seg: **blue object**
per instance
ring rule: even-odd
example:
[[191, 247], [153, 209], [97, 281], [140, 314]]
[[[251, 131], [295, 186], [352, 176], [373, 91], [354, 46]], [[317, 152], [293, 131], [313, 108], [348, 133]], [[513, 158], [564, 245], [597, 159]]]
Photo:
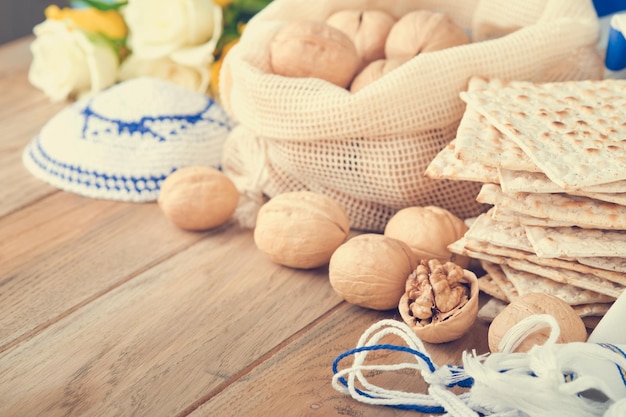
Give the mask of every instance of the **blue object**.
[[592, 0], [597, 13], [598, 17], [602, 17], [617, 13], [618, 12], [626, 10], [626, 0]]
[[626, 39], [623, 32], [623, 25], [618, 25], [617, 21], [621, 19], [621, 23], [626, 22], [626, 14], [619, 14], [612, 17], [610, 28], [607, 49], [606, 48], [605, 64], [606, 68], [612, 71], [619, 71], [626, 68]]
[[[333, 362], [332, 367], [333, 374], [337, 374], [339, 370], [339, 363], [346, 358], [362, 352], [375, 351], [392, 351], [409, 353], [414, 355], [421, 360], [427, 369], [431, 372], [435, 371], [436, 367], [429, 356], [419, 351], [406, 346], [402, 346], [387, 344], [379, 344], [381, 345], [362, 346], [349, 350], [337, 356]], [[388, 407], [404, 410], [416, 411], [422, 413], [429, 413], [442, 414], [447, 411], [441, 406], [431, 406], [412, 404], [395, 404]], [[448, 387], [452, 387], [456, 386], [464, 388], [471, 388], [474, 382], [471, 377], [467, 377], [448, 385]], [[461, 374], [462, 368], [448, 365], [452, 374]], [[356, 388], [356, 391], [361, 395], [371, 398], [376, 398], [366, 392]], [[341, 384], [348, 387], [348, 383], [344, 377], [337, 378]]]
[[153, 78], [138, 77], [121, 83], [71, 104], [52, 117], [23, 151], [23, 163], [34, 176], [58, 188], [89, 197], [123, 201], [142, 202], [155, 201], [158, 197], [161, 184], [169, 174], [180, 168], [188, 166], [209, 166], [220, 170], [223, 145], [232, 128], [230, 119], [224, 109], [207, 95], [190, 90], [170, 82]]

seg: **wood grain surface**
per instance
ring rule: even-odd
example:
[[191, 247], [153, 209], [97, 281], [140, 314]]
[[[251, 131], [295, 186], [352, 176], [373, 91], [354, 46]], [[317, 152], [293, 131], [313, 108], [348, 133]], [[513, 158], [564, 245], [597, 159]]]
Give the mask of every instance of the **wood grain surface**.
[[[275, 265], [253, 245], [252, 231], [232, 222], [214, 230], [196, 233], [182, 231], [169, 222], [155, 203], [135, 204], [91, 199], [58, 190], [31, 176], [21, 163], [21, 151], [49, 119], [69, 103], [53, 103], [27, 82], [30, 37], [0, 47], [0, 222], [0, 417], [60, 416], [223, 416], [417, 416], [414, 412], [364, 405], [331, 388], [331, 363], [338, 354], [353, 347], [364, 330], [382, 318], [400, 319], [396, 311], [375, 312], [344, 303], [331, 288], [326, 267], [305, 271]], [[487, 325], [478, 321], [461, 341], [427, 347], [437, 364], [458, 363], [463, 349], [486, 351]], [[375, 376], [382, 384], [425, 392], [426, 386], [419, 375], [405, 372]], [[376, 361], [394, 361], [406, 359], [393, 354], [378, 354]]]

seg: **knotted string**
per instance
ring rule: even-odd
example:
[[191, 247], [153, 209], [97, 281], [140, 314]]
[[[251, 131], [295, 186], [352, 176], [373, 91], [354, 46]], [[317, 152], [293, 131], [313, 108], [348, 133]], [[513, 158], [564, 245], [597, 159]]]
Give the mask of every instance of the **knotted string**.
[[[463, 366], [438, 366], [433, 363], [422, 342], [405, 323], [393, 320], [382, 320], [366, 330], [359, 340], [356, 348], [342, 353], [333, 362], [333, 388], [367, 404], [380, 405], [426, 413], [443, 414], [452, 417], [476, 417], [481, 416], [504, 417], [546, 417], [556, 415], [617, 417], [626, 407], [626, 394], [623, 399], [607, 379], [616, 379], [614, 374], [623, 374], [626, 367], [626, 354], [616, 346], [581, 342], [556, 345], [560, 330], [556, 319], [549, 315], [534, 315], [523, 320], [507, 331], [500, 344], [501, 351], [487, 355], [463, 352]], [[405, 370], [417, 370], [429, 385], [428, 394], [385, 389], [369, 382], [365, 373]], [[377, 351], [392, 351], [410, 353], [414, 362], [390, 364], [365, 364], [368, 354]], [[552, 330], [544, 345], [535, 346], [528, 352], [512, 352], [529, 334], [546, 327]], [[591, 359], [601, 366], [608, 365], [613, 371], [608, 377], [590, 374], [581, 363]], [[404, 346], [380, 343], [382, 339], [390, 335], [401, 337]], [[605, 399], [600, 401], [585, 397], [589, 390], [601, 393]], [[348, 357], [353, 357], [353, 365], [340, 370], [338, 365]], [[457, 395], [448, 389], [455, 386], [469, 388], [467, 392]]]
[[[391, 406], [395, 408], [418, 411], [424, 413], [446, 413], [446, 406], [458, 409], [458, 417], [474, 417], [478, 415], [464, 404], [465, 393], [457, 396], [446, 389], [439, 390], [433, 387], [470, 387], [473, 381], [463, 372], [462, 368], [453, 366], [437, 367], [427, 353], [422, 341], [417, 337], [405, 323], [394, 320], [383, 320], [370, 327], [361, 337], [356, 348], [343, 353], [336, 358], [332, 365], [333, 373], [332, 385], [337, 390], [347, 394], [364, 403]], [[430, 384], [432, 392], [428, 394], [389, 390], [370, 383], [364, 373], [374, 371], [384, 372], [402, 370], [410, 369], [419, 371], [426, 382]], [[373, 351], [393, 351], [411, 353], [416, 363], [381, 364], [364, 365], [368, 353]], [[395, 335], [403, 340], [405, 346], [378, 343], [384, 338], [390, 335]], [[354, 357], [352, 367], [338, 370], [340, 361], [350, 356]], [[357, 388], [357, 381], [361, 388]]]

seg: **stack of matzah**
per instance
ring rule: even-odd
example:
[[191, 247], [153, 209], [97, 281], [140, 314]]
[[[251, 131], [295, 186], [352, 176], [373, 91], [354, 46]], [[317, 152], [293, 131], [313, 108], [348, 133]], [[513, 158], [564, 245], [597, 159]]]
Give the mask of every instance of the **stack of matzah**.
[[480, 278], [482, 290], [505, 302], [532, 291], [550, 292], [574, 306], [582, 317], [601, 316], [626, 287], [626, 81], [613, 80], [546, 83], [487, 81], [476, 78], [471, 81], [467, 92], [461, 94], [467, 108], [458, 130], [456, 139], [433, 160], [426, 172], [428, 177], [485, 182], [476, 200], [493, 207], [474, 222], [465, 236], [450, 247], [453, 252], [479, 259], [488, 275]]

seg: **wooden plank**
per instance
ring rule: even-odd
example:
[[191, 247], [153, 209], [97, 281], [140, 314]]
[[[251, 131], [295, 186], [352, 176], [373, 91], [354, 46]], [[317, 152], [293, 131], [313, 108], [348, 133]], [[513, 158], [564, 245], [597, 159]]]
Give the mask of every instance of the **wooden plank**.
[[38, 135], [41, 129], [48, 121], [51, 118], [65, 107], [68, 103], [54, 103], [47, 101], [42, 102], [31, 108], [0, 118], [0, 151], [5, 159], [17, 152], [21, 153], [24, 146], [33, 138]]
[[[29, 83], [27, 75], [23, 74], [16, 74], [0, 80], [0, 91], [3, 91], [0, 95], [0, 120], [4, 121], [9, 120], [16, 115], [30, 111], [40, 106], [52, 105], [61, 106], [69, 104], [69, 101], [53, 102], [41, 91], [37, 89]], [[39, 120], [33, 120], [35, 123]]]
[[28, 36], [1, 45], [0, 54], [2, 58], [0, 62], [0, 80], [7, 78], [12, 75], [21, 74], [26, 73], [31, 60], [30, 44], [34, 40], [34, 36]]
[[18, 212], [0, 219], [0, 351], [33, 332], [52, 323], [61, 316], [125, 281], [130, 277], [157, 262], [171, 256], [211, 233], [186, 233], [170, 224], [156, 204], [127, 204], [109, 201], [89, 199], [65, 192], [60, 192]]
[[68, 104], [67, 102], [57, 103], [52, 103], [43, 93], [31, 86], [28, 80], [27, 73], [31, 58], [29, 47], [32, 37], [28, 37], [3, 45], [0, 51], [0, 119], [0, 164], [3, 168], [3, 174], [0, 178], [0, 218], [24, 206], [40, 199], [56, 191], [56, 189], [35, 178], [27, 172], [21, 161], [21, 155], [24, 147], [39, 131], [44, 124], [55, 114]]
[[[52, 102], [39, 90], [32, 86], [28, 80], [28, 71], [32, 57], [30, 50], [30, 44], [34, 38], [30, 36], [2, 45], [0, 52], [0, 92], [0, 118], [3, 122], [13, 115], [28, 111], [33, 108], [42, 104], [47, 104]], [[68, 104], [64, 102], [59, 104]]]
[[[213, 397], [197, 408], [189, 417], [207, 417], [274, 416], [289, 417], [322, 416], [326, 417], [361, 416], [389, 417], [394, 416], [417, 416], [422, 414], [411, 411], [403, 411], [385, 407], [365, 405], [333, 389], [331, 385], [332, 372], [331, 365], [336, 356], [354, 347], [362, 334], [369, 326], [384, 318], [400, 320], [399, 315], [391, 312], [377, 312], [346, 305], [335, 311], [313, 328]], [[466, 336], [457, 341], [439, 345], [426, 344], [436, 365], [460, 364], [463, 350], [476, 349], [479, 353], [488, 351], [487, 342], [487, 325], [483, 322], [477, 322]], [[419, 375], [409, 371], [387, 373], [374, 377], [371, 381], [387, 388], [415, 392], [426, 392], [427, 386]], [[387, 364], [410, 360], [410, 355], [384, 352], [372, 354], [373, 362]], [[383, 339], [390, 343], [400, 344], [399, 339]]]
[[3, 168], [3, 174], [0, 178], [0, 217], [15, 211], [56, 191], [55, 188], [36, 178], [27, 171], [22, 162], [22, 153], [25, 146], [39, 131], [45, 122], [62, 108], [65, 104], [54, 104], [45, 102], [24, 112], [19, 112], [3, 119], [0, 118], [0, 164]]
[[[19, 175], [8, 175], [5, 177], [0, 176], [0, 218], [18, 210], [23, 207], [39, 200], [51, 194], [55, 193], [57, 189], [34, 177], [20, 164], [16, 163], [15, 160], [11, 160], [8, 164], [4, 165], [7, 169], [2, 172], [7, 173], [19, 172]], [[0, 157], [0, 159], [0, 165], [2, 162]]]
[[[177, 255], [127, 282], [26, 341], [0, 355], [0, 416], [44, 416], [176, 416], [203, 395], [224, 383], [298, 331], [341, 302], [328, 283], [326, 270], [302, 271], [285, 268], [271, 263], [254, 245], [251, 231], [233, 227], [210, 236]], [[91, 267], [103, 274], [105, 267], [113, 268], [117, 260], [109, 258], [107, 266]], [[143, 218], [142, 223], [149, 227], [152, 219]], [[131, 253], [133, 259], [141, 259], [141, 254]], [[59, 284], [66, 291], [68, 284]], [[147, 244], [142, 238], [137, 244]]]

